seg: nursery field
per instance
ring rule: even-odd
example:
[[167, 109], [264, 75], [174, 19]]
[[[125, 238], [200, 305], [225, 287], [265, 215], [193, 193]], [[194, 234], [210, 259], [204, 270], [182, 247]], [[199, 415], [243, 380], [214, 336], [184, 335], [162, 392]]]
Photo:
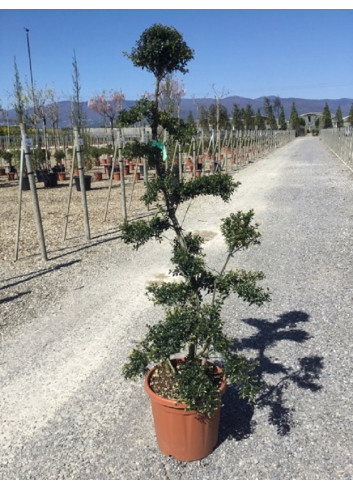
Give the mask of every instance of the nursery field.
[[[214, 165], [209, 153], [211, 141], [208, 142], [208, 151], [201, 140], [195, 144], [193, 152], [189, 147], [189, 153], [177, 156], [176, 146], [174, 152], [174, 163], [185, 179], [196, 178], [202, 174], [212, 173], [217, 168], [232, 173], [244, 166], [264, 157], [279, 147], [288, 143], [295, 136], [293, 131], [262, 132], [251, 131], [243, 133], [239, 132], [230, 138], [225, 146], [219, 146]], [[125, 206], [128, 219], [135, 219], [147, 213], [140, 199], [144, 191], [143, 173], [140, 180], [135, 180], [136, 171], [132, 170], [124, 179], [126, 191], [122, 192], [122, 184], [112, 179], [112, 184], [102, 165], [84, 172], [92, 176], [91, 190], [86, 192], [90, 233], [91, 240], [104, 239], [112, 232], [116, 232], [123, 218], [123, 207]], [[81, 195], [74, 186], [71, 193], [69, 183], [69, 174], [72, 161], [66, 161], [66, 180], [58, 182], [57, 187], [47, 188], [42, 181], [36, 184], [47, 255], [52, 258], [63, 252], [85, 242], [85, 234], [84, 216]], [[30, 191], [24, 191], [19, 195], [18, 173], [15, 180], [9, 180], [7, 173], [0, 176], [0, 209], [1, 225], [0, 248], [0, 261], [13, 261], [14, 257], [24, 259], [37, 256], [41, 253], [36, 226], [36, 221]], [[103, 181], [96, 181], [93, 174], [98, 170], [103, 173]], [[149, 170], [147, 178], [153, 178], [154, 172]], [[16, 240], [19, 228], [19, 241], [17, 247]]]
[[[221, 261], [223, 242], [219, 233], [220, 219], [235, 211], [253, 209], [262, 234], [261, 245], [243, 253], [237, 266], [264, 271], [273, 300], [260, 308], [237, 301], [228, 302], [224, 310], [227, 333], [238, 338], [240, 348], [259, 359], [259, 369], [266, 388], [254, 409], [239, 400], [231, 385], [226, 391], [221, 416], [219, 442], [214, 452], [200, 462], [184, 463], [163, 455], [157, 447], [150, 406], [141, 381], [123, 381], [121, 370], [133, 345], [145, 333], [146, 323], [157, 322], [160, 313], [146, 297], [145, 288], [150, 281], [167, 279], [169, 271], [170, 243], [148, 243], [137, 251], [122, 243], [115, 232], [120, 204], [119, 187], [113, 187], [116, 203], [110, 205], [105, 231], [102, 222], [108, 182], [92, 182], [92, 190], [87, 193], [93, 233], [106, 236], [87, 245], [84, 236], [82, 219], [76, 219], [81, 231], [74, 233], [73, 220], [69, 224], [68, 243], [62, 244], [63, 213], [55, 226], [57, 237], [49, 238], [47, 219], [57, 215], [60, 201], [64, 207], [68, 188], [65, 181], [55, 189], [38, 188], [50, 259], [43, 264], [34, 238], [31, 249], [23, 237], [21, 253], [28, 255], [14, 263], [12, 259], [13, 238], [1, 238], [9, 250], [2, 258], [0, 290], [2, 355], [0, 363], [0, 479], [71, 480], [351, 480], [353, 474], [351, 441], [352, 437], [352, 375], [351, 337], [353, 284], [351, 270], [353, 187], [353, 173], [317, 138], [309, 136], [295, 140], [264, 158], [241, 168], [234, 177], [242, 183], [229, 204], [207, 196], [196, 200], [187, 213], [184, 225], [205, 237], [210, 267], [215, 270]], [[0, 196], [3, 215], [16, 219], [17, 185], [1, 180]], [[80, 193], [74, 189], [73, 197], [80, 212]], [[28, 191], [24, 198], [30, 210]], [[139, 181], [135, 190], [144, 187]]]
[[[66, 221], [69, 195], [69, 179], [58, 183], [56, 187], [46, 189], [43, 182], [37, 182], [36, 185], [47, 251], [50, 258], [64, 251], [85, 243], [84, 225], [81, 192], [77, 191], [74, 183], [72, 187], [70, 209], [65, 242], [64, 239], [64, 229]], [[102, 239], [117, 228], [122, 219], [121, 184], [114, 181], [109, 193], [109, 176], [103, 175], [102, 181], [95, 181], [92, 173], [91, 189], [86, 192], [89, 220], [92, 240]], [[13, 262], [18, 218], [18, 180], [9, 182], [6, 176], [0, 176], [0, 210], [1, 224], [0, 247], [0, 260]], [[22, 191], [22, 198], [19, 249], [18, 255], [20, 259], [35, 257], [40, 254], [33, 208], [30, 191]], [[134, 218], [147, 212], [140, 198], [144, 190], [144, 180], [134, 182], [132, 174], [126, 178], [126, 204], [129, 218]]]

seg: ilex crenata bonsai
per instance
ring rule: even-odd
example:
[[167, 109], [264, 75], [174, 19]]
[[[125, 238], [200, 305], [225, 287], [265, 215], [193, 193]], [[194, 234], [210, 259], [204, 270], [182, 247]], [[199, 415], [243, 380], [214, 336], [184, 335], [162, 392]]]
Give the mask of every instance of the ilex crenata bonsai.
[[[234, 348], [234, 337], [227, 337], [221, 312], [226, 300], [234, 294], [250, 304], [260, 305], [269, 300], [270, 294], [258, 284], [264, 277], [262, 272], [230, 269], [231, 260], [235, 253], [260, 243], [260, 234], [257, 224], [253, 222], [254, 215], [253, 211], [234, 213], [222, 220], [221, 230], [226, 246], [223, 266], [217, 272], [209, 267], [203, 249], [204, 243], [202, 237], [183, 228], [180, 217], [180, 206], [200, 196], [215, 196], [228, 203], [239, 184], [230, 175], [219, 172], [188, 181], [176, 177], [172, 167], [167, 169], [162, 157], [162, 150], [152, 143], [136, 143], [136, 156], [144, 156], [148, 158], [150, 168], [155, 168], [156, 177], [147, 183], [143, 200], [146, 205], [155, 205], [159, 211], [148, 221], [124, 222], [121, 228], [123, 241], [138, 248], [151, 239], [162, 240], [166, 233], [172, 233], [172, 271], [175, 281], [151, 285], [146, 289], [152, 301], [165, 309], [164, 319], [147, 326], [147, 333], [132, 351], [123, 369], [125, 378], [134, 378], [145, 374], [152, 365], [158, 365], [157, 374], [163, 377], [163, 382], [156, 382], [160, 389], [159, 394], [185, 403], [187, 409], [194, 410], [202, 415], [211, 416], [220, 403], [219, 383], [210, 364], [214, 361], [220, 362], [228, 383], [236, 383], [240, 397], [254, 401], [258, 388], [257, 378], [254, 374], [255, 363], [249, 361]], [[146, 68], [157, 76], [155, 99], [149, 102], [146, 97], [128, 111], [122, 111], [120, 122], [126, 124], [146, 119], [152, 126], [154, 142], [158, 137], [158, 127], [167, 128], [168, 134], [180, 141], [190, 136], [190, 127], [185, 123], [160, 110], [158, 106], [158, 88], [162, 78], [176, 69], [185, 72], [185, 63], [177, 59], [170, 63], [168, 57], [185, 55], [185, 62], [192, 58], [192, 53], [182, 41], [179, 33], [173, 29], [158, 25], [146, 30], [130, 57], [135, 64]], [[163, 54], [164, 61], [150, 67], [147, 61], [142, 65], [142, 60], [147, 60], [150, 52]], [[184, 357], [182, 362], [172, 361], [176, 357]], [[150, 42], [154, 49], [147, 49]], [[180, 43], [183, 49], [177, 50]], [[169, 35], [173, 41], [168, 43]], [[159, 43], [163, 46], [158, 50]]]

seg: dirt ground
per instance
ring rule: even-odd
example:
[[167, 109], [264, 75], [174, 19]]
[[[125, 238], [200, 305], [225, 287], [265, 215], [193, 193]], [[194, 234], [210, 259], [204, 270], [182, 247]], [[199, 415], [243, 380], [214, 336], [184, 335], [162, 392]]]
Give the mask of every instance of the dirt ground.
[[[74, 182], [72, 188], [66, 237], [64, 242], [64, 232], [70, 192], [69, 175], [67, 179], [53, 188], [45, 188], [44, 183], [40, 182], [36, 183], [38, 197], [47, 253], [52, 256], [64, 249], [86, 242], [85, 233], [82, 200], [81, 192], [77, 191]], [[122, 207], [121, 184], [114, 181], [109, 192], [109, 177], [105, 175], [103, 170], [103, 181], [95, 181], [92, 173], [91, 190], [86, 192], [91, 238], [95, 238], [117, 229], [122, 219]], [[0, 262], [14, 261], [19, 209], [19, 180], [9, 181], [5, 174], [0, 177], [0, 214], [1, 220], [0, 249]], [[40, 249], [37, 232], [33, 205], [30, 191], [22, 191], [20, 231], [18, 258], [22, 260], [40, 254]], [[140, 198], [144, 190], [144, 180], [134, 181], [133, 175], [128, 175], [126, 182], [126, 205], [129, 219], [146, 212], [145, 208]]]

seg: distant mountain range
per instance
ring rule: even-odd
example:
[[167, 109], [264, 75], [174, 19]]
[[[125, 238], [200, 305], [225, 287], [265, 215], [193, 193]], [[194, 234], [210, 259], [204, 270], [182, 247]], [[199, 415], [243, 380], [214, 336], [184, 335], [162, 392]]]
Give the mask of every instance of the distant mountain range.
[[[285, 112], [286, 118], [289, 119], [293, 102], [299, 114], [300, 115], [311, 112], [322, 112], [325, 105], [327, 103], [332, 114], [335, 114], [338, 107], [340, 105], [343, 117], [347, 116], [353, 103], [353, 99], [344, 98], [340, 99], [324, 99], [320, 100], [312, 99], [290, 98], [280, 98], [281, 102]], [[245, 108], [249, 103], [256, 114], [258, 108], [263, 114], [264, 101], [265, 97], [253, 99], [234, 96], [222, 98], [221, 104], [226, 107], [230, 117], [235, 103], [241, 108]], [[214, 98], [206, 98], [192, 99], [184, 98], [181, 102], [180, 114], [182, 118], [186, 119], [189, 113], [192, 112], [194, 119], [198, 119], [198, 110], [202, 105], [207, 108], [216, 102]], [[82, 108], [86, 118], [86, 123], [88, 127], [101, 127], [103, 124], [103, 117], [87, 107], [87, 102], [82, 102]], [[71, 107], [71, 101], [58, 101], [60, 118], [59, 123], [59, 127], [71, 127], [70, 115]], [[16, 119], [14, 110], [9, 110], [9, 118], [14, 124]], [[124, 101], [124, 108], [128, 108], [135, 104], [135, 101]], [[0, 124], [6, 124], [3, 115], [0, 119]], [[269, 99], [273, 102], [276, 96], [269, 96]]]

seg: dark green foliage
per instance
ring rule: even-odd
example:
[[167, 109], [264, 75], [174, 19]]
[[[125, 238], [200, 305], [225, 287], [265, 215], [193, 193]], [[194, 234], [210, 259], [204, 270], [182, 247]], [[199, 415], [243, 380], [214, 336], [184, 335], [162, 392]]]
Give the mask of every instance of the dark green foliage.
[[0, 149], [0, 157], [4, 159], [8, 164], [11, 164], [12, 158], [13, 158], [13, 154], [9, 151], [3, 150], [5, 149]]
[[166, 173], [163, 178], [156, 179], [148, 183], [143, 199], [146, 206], [159, 201], [160, 196], [167, 196], [169, 205], [178, 206], [182, 203], [203, 195], [211, 195], [217, 197], [221, 197], [225, 202], [229, 201], [233, 192], [241, 184], [238, 182], [234, 182], [231, 176], [226, 174], [216, 173], [212, 175], [203, 177], [199, 179], [179, 182], [172, 173]]
[[34, 169], [39, 169], [43, 163], [44, 164], [46, 161], [46, 157], [47, 155], [49, 160], [50, 156], [50, 152], [45, 150], [44, 148], [33, 148], [32, 155], [33, 160], [32, 161]]
[[260, 305], [268, 301], [270, 297], [269, 292], [258, 286], [258, 282], [265, 278], [263, 272], [249, 272], [242, 270], [240, 271], [230, 271], [225, 274], [215, 282], [215, 288], [220, 294], [222, 298], [226, 298], [232, 293], [236, 294], [251, 305], [255, 304]]
[[339, 105], [337, 109], [335, 114], [336, 120], [337, 128], [342, 128], [344, 124], [343, 121], [342, 112], [340, 107]]
[[56, 161], [58, 164], [61, 163], [62, 159], [66, 158], [65, 157], [65, 151], [61, 149], [57, 149], [54, 153], [54, 157]]
[[252, 108], [250, 104], [247, 104], [243, 114], [243, 123], [246, 130], [253, 130], [254, 128], [254, 113]]
[[185, 74], [188, 71], [186, 67], [187, 63], [193, 58], [193, 51], [187, 45], [178, 31], [173, 27], [164, 26], [160, 24], [155, 24], [143, 32], [135, 47], [132, 49], [130, 54], [124, 53], [133, 63], [136, 66], [149, 71], [154, 74], [157, 79], [161, 79], [175, 71], [179, 71]]
[[234, 383], [237, 385], [240, 398], [247, 399], [252, 402], [255, 402], [256, 396], [261, 388], [260, 384], [255, 373], [257, 366], [257, 362], [249, 360], [243, 355], [241, 355], [229, 348], [225, 354], [224, 361], [224, 373], [229, 383]]
[[278, 125], [280, 130], [285, 130], [287, 129], [287, 125], [285, 117], [285, 115], [283, 107], [282, 106], [279, 116], [278, 121]]
[[329, 109], [328, 104], [326, 103], [323, 110], [321, 121], [322, 126], [324, 129], [327, 128], [332, 128], [333, 126], [332, 122], [331, 113]]
[[[214, 129], [218, 128], [219, 129], [229, 129], [231, 125], [230, 125], [228, 112], [226, 107], [221, 104], [219, 104], [218, 110], [216, 104], [211, 104], [208, 110], [208, 120], [209, 124], [213, 126]], [[217, 118], [218, 120], [218, 125], [217, 122]]]
[[232, 256], [234, 252], [243, 248], [247, 248], [251, 245], [260, 244], [259, 238], [261, 236], [258, 230], [258, 224], [251, 224], [255, 212], [251, 210], [246, 213], [239, 211], [236, 214], [232, 213], [229, 217], [222, 219], [223, 224], [221, 226], [221, 230], [228, 248], [228, 251]]
[[189, 301], [192, 290], [190, 285], [183, 282], [181, 283], [165, 283], [161, 285], [154, 283], [147, 287], [147, 291], [153, 296], [153, 300], [155, 304], [164, 305], [170, 307], [180, 305], [186, 305]]
[[[162, 159], [161, 150], [149, 144], [134, 143], [125, 150], [132, 155], [148, 157], [149, 163], [156, 171], [156, 178], [148, 182], [143, 200], [146, 205], [156, 205], [159, 213], [149, 221], [125, 222], [121, 227], [123, 241], [138, 248], [152, 238], [161, 241], [164, 231], [173, 232], [171, 263], [173, 268], [170, 272], [173, 281], [161, 284], [153, 283], [146, 288], [153, 303], [165, 310], [165, 318], [152, 325], [147, 325], [147, 332], [143, 340], [136, 345], [123, 369], [125, 378], [134, 378], [145, 373], [152, 364], [160, 365], [158, 372], [168, 372], [168, 384], [172, 377], [171, 398], [186, 404], [186, 409], [193, 409], [201, 415], [210, 416], [220, 404], [219, 379], [215, 379], [209, 361], [219, 359], [229, 382], [236, 382], [240, 396], [254, 401], [258, 387], [253, 364], [233, 348], [234, 342], [223, 332], [222, 305], [232, 293], [250, 304], [260, 305], [270, 299], [269, 292], [260, 287], [258, 282], [264, 279], [262, 272], [252, 272], [226, 269], [235, 252], [260, 243], [260, 235], [257, 224], [253, 223], [254, 211], [238, 212], [223, 219], [221, 229], [226, 243], [223, 268], [219, 271], [213, 271], [208, 267], [203, 248], [204, 242], [200, 236], [183, 229], [178, 213], [181, 204], [192, 201], [199, 196], [217, 196], [227, 203], [240, 183], [234, 182], [231, 176], [220, 172], [197, 179], [181, 180], [171, 170], [167, 170]], [[121, 121], [129, 124], [144, 120], [149, 121], [155, 139], [158, 125], [164, 127], [171, 136], [182, 143], [189, 140], [193, 128], [158, 109], [158, 97], [159, 83], [163, 77], [175, 70], [186, 72], [186, 64], [192, 57], [192, 52], [174, 29], [156, 25], [145, 31], [129, 57], [135, 65], [146, 69], [154, 74], [156, 79], [155, 102], [143, 99], [133, 108], [120, 114]], [[248, 129], [253, 123], [253, 114], [250, 104], [246, 109], [244, 123]], [[174, 355], [185, 357], [184, 361], [174, 363]]]
[[232, 124], [234, 129], [237, 130], [242, 130], [243, 128], [243, 109], [239, 109], [241, 108], [236, 104], [233, 105], [232, 116]]
[[135, 249], [137, 249], [151, 239], [154, 238], [160, 241], [162, 236], [163, 232], [167, 230], [170, 226], [167, 218], [163, 217], [155, 216], [149, 221], [144, 221], [142, 220], [131, 223], [125, 222], [120, 227], [122, 234], [122, 238], [125, 243], [129, 244], [133, 244]]
[[255, 116], [254, 120], [255, 128], [259, 129], [257, 130], [262, 130], [266, 129], [265, 122], [263, 117], [260, 112], [260, 109], [258, 109]]
[[220, 399], [219, 392], [220, 382], [214, 382], [212, 378], [212, 367], [208, 365], [204, 365], [199, 362], [194, 362], [187, 358], [185, 362], [181, 362], [178, 366], [178, 390], [176, 393], [177, 400], [181, 402], [185, 399], [190, 399], [186, 409], [198, 411], [199, 414], [207, 416], [211, 416], [215, 409], [220, 403]]
[[289, 122], [293, 130], [297, 130], [300, 128], [300, 124], [299, 115], [296, 108], [294, 101], [292, 105], [291, 112]]
[[[215, 356], [221, 357], [228, 381], [237, 383], [240, 396], [254, 401], [258, 387], [253, 364], [233, 349], [233, 343], [223, 331], [223, 321], [221, 317], [222, 305], [231, 294], [235, 294], [250, 305], [260, 305], [270, 300], [270, 293], [258, 285], [264, 278], [263, 273], [240, 270], [225, 271], [227, 263], [236, 251], [247, 248], [260, 243], [260, 235], [257, 224], [252, 222], [254, 213], [251, 209], [248, 213], [237, 212], [224, 219], [221, 227], [226, 243], [225, 265], [221, 272], [213, 272], [208, 269], [203, 251], [203, 240], [199, 235], [177, 231], [173, 244], [171, 262], [174, 267], [171, 271], [172, 275], [178, 278], [176, 282], [149, 285], [147, 290], [155, 304], [165, 308], [165, 319], [149, 326], [145, 338], [134, 350], [124, 368], [124, 374], [127, 378], [145, 374], [150, 364], [169, 364], [171, 356], [187, 351], [186, 360], [173, 374], [177, 380], [173, 394], [176, 401], [185, 402], [188, 409], [196, 410], [199, 414], [210, 415], [219, 404], [219, 395], [217, 386], [213, 383], [205, 370], [205, 361]], [[124, 240], [139, 246], [150, 236], [161, 238], [161, 234], [151, 232], [150, 223], [141, 224], [137, 233], [135, 224], [125, 226]], [[173, 227], [172, 220], [169, 225]]]
[[159, 111], [159, 122], [161, 126], [168, 131], [169, 135], [174, 137], [177, 140], [186, 142], [190, 142], [192, 136], [196, 135], [196, 129], [195, 124], [189, 122], [185, 122], [181, 119], [173, 116], [165, 111]]
[[277, 125], [274, 113], [273, 107], [269, 98], [270, 97], [265, 97], [264, 102], [264, 110], [267, 120], [267, 124], [271, 130], [273, 130], [277, 129]]
[[130, 109], [123, 109], [119, 114], [117, 120], [118, 124], [124, 127], [127, 126], [127, 127], [139, 122], [145, 121], [148, 124], [152, 124], [153, 119], [155, 116], [156, 111], [155, 102], [151, 101], [145, 97], [143, 97], [135, 103]]

